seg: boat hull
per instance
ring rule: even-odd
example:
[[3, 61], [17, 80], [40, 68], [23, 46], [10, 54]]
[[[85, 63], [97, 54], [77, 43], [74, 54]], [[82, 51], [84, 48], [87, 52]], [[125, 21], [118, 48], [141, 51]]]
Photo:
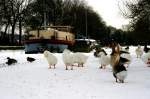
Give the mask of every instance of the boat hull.
[[25, 53], [29, 54], [32, 53], [41, 53], [45, 50], [48, 50], [52, 52], [63, 52], [64, 49], [68, 48], [69, 45], [73, 45], [75, 43], [73, 41], [59, 40], [55, 40], [41, 39], [33, 39], [31, 40], [25, 40], [24, 43], [25, 49]]

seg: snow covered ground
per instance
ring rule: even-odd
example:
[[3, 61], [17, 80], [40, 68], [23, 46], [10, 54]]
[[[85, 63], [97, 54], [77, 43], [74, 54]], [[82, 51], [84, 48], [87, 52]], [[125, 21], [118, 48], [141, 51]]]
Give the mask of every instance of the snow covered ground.
[[[99, 69], [99, 59], [93, 56], [93, 52], [89, 53], [83, 53], [89, 56], [89, 57], [84, 67], [75, 67], [74, 70], [70, 70], [66, 71], [65, 66], [62, 60], [62, 53], [54, 53], [58, 59], [58, 64], [56, 65], [56, 69], [48, 69], [48, 64], [46, 60], [42, 54], [24, 54], [24, 51], [20, 50], [16, 51], [11, 51], [7, 50], [3, 51], [0, 51], [0, 99], [150, 99], [150, 67], [147, 67], [145, 63], [140, 59], [136, 58], [135, 49], [136, 47], [131, 46], [130, 50], [132, 58], [132, 61], [128, 69], [128, 75], [124, 83], [116, 83], [114, 78], [112, 74], [111, 66], [106, 67], [106, 69]], [[11, 66], [3, 67], [3, 63], [6, 62], [6, 58], [7, 56], [14, 58], [18, 60], [18, 64]], [[27, 62], [26, 59], [27, 55], [35, 58], [37, 60], [32, 63]], [[111, 49], [107, 49], [108, 54]]]

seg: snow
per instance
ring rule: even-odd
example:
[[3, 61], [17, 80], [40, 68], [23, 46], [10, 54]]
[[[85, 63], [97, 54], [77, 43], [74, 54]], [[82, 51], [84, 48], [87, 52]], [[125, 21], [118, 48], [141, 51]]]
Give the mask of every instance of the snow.
[[[74, 70], [65, 70], [65, 66], [62, 59], [62, 53], [54, 53], [58, 60], [58, 62], [55, 69], [48, 69], [48, 65], [47, 61], [42, 54], [24, 54], [24, 51], [22, 50], [13, 51], [7, 50], [0, 51], [0, 99], [150, 99], [150, 69], [140, 58], [136, 58], [135, 49], [138, 47], [131, 46], [129, 51], [130, 51], [132, 59], [130, 66], [127, 68], [128, 72], [127, 78], [125, 79], [125, 83], [116, 83], [114, 78], [112, 74], [111, 66], [107, 66], [106, 69], [99, 69], [100, 64], [99, 59], [93, 56], [93, 52], [87, 53], [83, 53], [89, 56], [87, 61], [84, 65], [84, 67], [74, 67]], [[8, 56], [14, 58], [18, 60], [18, 64], [13, 65], [4, 67], [6, 65], [2, 64], [5, 63]], [[27, 55], [31, 57], [36, 58], [36, 61], [30, 63], [26, 61]], [[109, 54], [111, 49], [106, 49]]]

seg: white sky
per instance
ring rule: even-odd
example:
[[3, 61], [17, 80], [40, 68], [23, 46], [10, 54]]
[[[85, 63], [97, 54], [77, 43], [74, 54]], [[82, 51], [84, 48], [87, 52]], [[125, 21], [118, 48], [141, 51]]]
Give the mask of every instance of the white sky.
[[90, 6], [97, 12], [98, 12], [103, 19], [106, 23], [108, 25], [110, 25], [117, 28], [122, 28], [122, 25], [128, 24], [128, 20], [124, 18], [123, 17], [120, 13], [118, 5], [118, 2], [120, 6], [122, 3], [122, 1], [126, 1], [124, 0], [86, 0], [89, 6]]

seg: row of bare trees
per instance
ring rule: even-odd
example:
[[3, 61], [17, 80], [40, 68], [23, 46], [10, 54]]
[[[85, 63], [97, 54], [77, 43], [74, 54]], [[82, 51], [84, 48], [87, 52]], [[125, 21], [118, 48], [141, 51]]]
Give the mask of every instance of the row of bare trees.
[[6, 37], [8, 29], [11, 28], [10, 44], [11, 42], [12, 46], [15, 43], [14, 36], [16, 28], [17, 26], [19, 29], [19, 34], [20, 32], [19, 40], [19, 44], [21, 44], [22, 27], [29, 27], [33, 29], [36, 29], [44, 25], [69, 25], [73, 27], [73, 32], [80, 34], [85, 36], [86, 34], [84, 33], [88, 32], [88, 36], [97, 39], [101, 38], [107, 34], [107, 28], [104, 21], [102, 19], [92, 8], [88, 6], [84, 0], [0, 0], [0, 26], [1, 28], [5, 28], [3, 32], [1, 34], [1, 41], [3, 38], [5, 42], [6, 38]]
[[148, 42], [150, 45], [150, 0], [129, 0], [125, 2], [124, 3], [124, 4], [126, 8], [126, 10], [122, 10], [124, 17], [125, 17], [131, 20], [130, 23], [130, 29], [129, 27], [130, 35], [129, 33], [130, 37], [131, 37], [137, 41], [142, 42]]
[[0, 22], [1, 24], [0, 25], [3, 29], [4, 28], [3, 34], [2, 32], [1, 35], [1, 40], [4, 41], [6, 40], [7, 32], [10, 27], [11, 29], [11, 36], [10, 41], [12, 45], [16, 42], [14, 40], [15, 30], [18, 25], [19, 29], [19, 34], [20, 32], [19, 40], [19, 44], [21, 44], [22, 27], [22, 25], [24, 18], [26, 15], [26, 14], [28, 7], [29, 3], [30, 5], [31, 0], [0, 0], [0, 13], [1, 11], [0, 16], [1, 17], [0, 20], [1, 18]]
[[[0, 38], [1, 42], [0, 43], [3, 43], [8, 41], [10, 45], [11, 44], [14, 45], [15, 41], [14, 37], [16, 28], [19, 28], [19, 44], [21, 44], [22, 28], [29, 27], [32, 29], [37, 29], [45, 24], [46, 25], [69, 25], [73, 27], [73, 31], [77, 34], [84, 35], [89, 34], [86, 36], [96, 39], [101, 39], [109, 37], [111, 32], [111, 28], [107, 26], [103, 20], [92, 8], [88, 6], [85, 0], [0, 0], [0, 29], [3, 30], [0, 34]], [[117, 38], [120, 42], [124, 42], [124, 36], [127, 42], [128, 41], [136, 39], [135, 40], [135, 41], [139, 40], [140, 42], [143, 41], [149, 41], [150, 35], [150, 1], [148, 0], [128, 0], [130, 1], [124, 3], [126, 7], [128, 10], [123, 13], [125, 17], [131, 19], [130, 29], [129, 30], [128, 34], [121, 30], [115, 30], [116, 34], [113, 34], [113, 37]], [[9, 32], [11, 36], [9, 37], [7, 36], [9, 28], [12, 31], [9, 31]]]

